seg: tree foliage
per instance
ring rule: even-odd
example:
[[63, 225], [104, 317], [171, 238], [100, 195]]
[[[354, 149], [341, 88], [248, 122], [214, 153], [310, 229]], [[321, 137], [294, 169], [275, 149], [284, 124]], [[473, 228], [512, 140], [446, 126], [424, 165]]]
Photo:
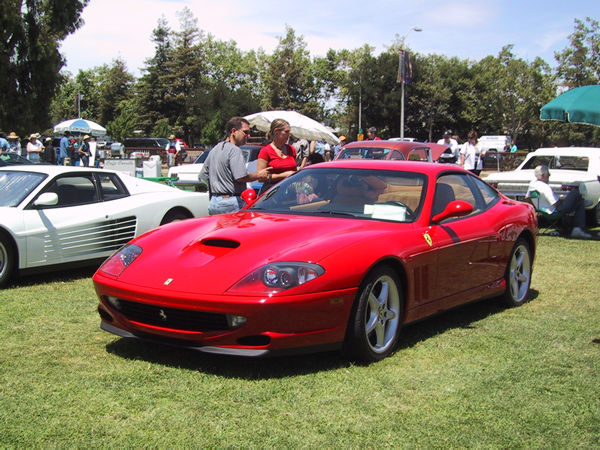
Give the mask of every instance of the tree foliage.
[[32, 130], [44, 129], [50, 125], [50, 105], [61, 78], [59, 72], [64, 64], [64, 60], [59, 51], [59, 44], [82, 24], [80, 15], [89, 0], [4, 0], [0, 9], [0, 90], [4, 98], [0, 106], [0, 122], [2, 126], [23, 134]]
[[[397, 80], [399, 58], [397, 50], [404, 47], [403, 42], [395, 42], [377, 56], [369, 45], [353, 49], [329, 50], [325, 56], [311, 57], [303, 37], [288, 25], [271, 55], [261, 49], [244, 52], [232, 41], [222, 41], [198, 28], [197, 20], [187, 7], [178, 13], [178, 29], [172, 29], [163, 16], [150, 36], [156, 48], [154, 55], [145, 62], [141, 77], [135, 80], [122, 60], [79, 72], [75, 75], [58, 71], [64, 62], [57, 49], [60, 41], [80, 25], [79, 14], [88, 1], [26, 0], [7, 0], [0, 14], [3, 51], [0, 55], [0, 82], [8, 98], [0, 107], [2, 126], [24, 134], [76, 116], [74, 94], [83, 94], [82, 116], [105, 125], [114, 138], [122, 139], [135, 133], [165, 137], [174, 133], [192, 143], [209, 145], [222, 138], [224, 124], [231, 116], [248, 114], [267, 109], [296, 110], [328, 125], [351, 138], [370, 126], [375, 126], [382, 137], [399, 136], [402, 90]], [[558, 65], [554, 71], [540, 58], [528, 61], [516, 57], [509, 43], [496, 55], [473, 61], [440, 55], [411, 53], [413, 65], [412, 83], [405, 85], [405, 135], [424, 140], [437, 140], [447, 128], [464, 138], [471, 128], [482, 134], [508, 134], [517, 139], [521, 147], [532, 147], [554, 143], [591, 145], [598, 142], [599, 130], [579, 125], [542, 122], [538, 118], [541, 106], [556, 96], [560, 89], [600, 83], [600, 27], [598, 21], [588, 18], [576, 21], [567, 48], [555, 54]]]

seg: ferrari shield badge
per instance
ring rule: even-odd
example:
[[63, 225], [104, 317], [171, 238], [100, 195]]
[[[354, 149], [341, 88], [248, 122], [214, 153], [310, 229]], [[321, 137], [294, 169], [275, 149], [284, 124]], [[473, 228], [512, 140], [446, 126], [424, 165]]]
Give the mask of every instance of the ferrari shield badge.
[[168, 278], [164, 283], [165, 287], [166, 286], [170, 285], [173, 280], [172, 278]]
[[433, 242], [431, 237], [428, 233], [424, 233], [423, 236], [424, 239], [431, 248], [433, 244]]

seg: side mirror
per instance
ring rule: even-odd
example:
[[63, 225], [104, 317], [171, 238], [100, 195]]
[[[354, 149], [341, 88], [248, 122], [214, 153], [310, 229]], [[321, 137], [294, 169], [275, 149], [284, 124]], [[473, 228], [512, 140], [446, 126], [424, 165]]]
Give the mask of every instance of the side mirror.
[[52, 192], [47, 192], [42, 194], [34, 201], [33, 205], [36, 206], [53, 206], [58, 204], [58, 196], [56, 193]]
[[248, 205], [250, 205], [256, 201], [257, 195], [254, 189], [246, 189], [241, 193], [241, 197], [245, 202]]
[[455, 200], [450, 202], [442, 212], [434, 216], [432, 219], [433, 222], [437, 223], [449, 218], [460, 217], [465, 216], [469, 214], [473, 211], [473, 207], [470, 203], [460, 200]]

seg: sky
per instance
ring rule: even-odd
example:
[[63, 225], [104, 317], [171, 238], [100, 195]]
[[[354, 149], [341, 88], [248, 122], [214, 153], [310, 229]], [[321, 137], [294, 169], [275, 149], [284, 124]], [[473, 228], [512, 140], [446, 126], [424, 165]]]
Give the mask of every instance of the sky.
[[554, 53], [569, 46], [568, 35], [574, 31], [574, 20], [589, 17], [600, 21], [600, 2], [596, 0], [496, 0], [368, 0], [294, 0], [254, 0], [245, 2], [225, 0], [91, 0], [83, 13], [84, 25], [61, 44], [61, 52], [67, 60], [66, 70], [72, 73], [111, 63], [118, 58], [124, 60], [129, 71], [139, 77], [146, 60], [155, 54], [151, 34], [162, 15], [175, 32], [179, 29], [178, 12], [188, 7], [197, 19], [199, 28], [221, 40], [233, 40], [242, 51], [263, 49], [268, 55], [276, 48], [279, 38], [284, 36], [286, 24], [303, 37], [311, 56], [324, 56], [329, 49], [355, 49], [367, 44], [375, 48], [375, 55], [385, 50], [398, 38], [405, 37], [406, 47], [421, 54], [437, 54], [476, 61], [490, 55], [497, 56], [504, 46], [512, 44], [515, 56], [532, 62], [538, 56], [555, 66]]

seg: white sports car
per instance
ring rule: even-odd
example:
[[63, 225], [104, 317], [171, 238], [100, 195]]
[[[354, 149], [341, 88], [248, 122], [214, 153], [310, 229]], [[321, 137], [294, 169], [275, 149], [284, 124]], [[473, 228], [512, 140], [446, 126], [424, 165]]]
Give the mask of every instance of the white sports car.
[[555, 193], [560, 197], [565, 196], [571, 187], [577, 186], [584, 199], [588, 217], [588, 222], [593, 225], [600, 225], [600, 148], [582, 147], [563, 147], [561, 148], [541, 148], [528, 154], [526, 158], [516, 170], [512, 171], [492, 173], [486, 177], [485, 181], [492, 185], [508, 197], [518, 200], [524, 200], [530, 182], [535, 178], [534, 169], [539, 165], [547, 165], [550, 170], [550, 176], [549, 183]]
[[51, 270], [69, 263], [100, 262], [133, 238], [160, 225], [177, 220], [207, 215], [208, 197], [207, 193], [193, 193], [112, 171], [94, 168], [42, 165], [0, 167], [0, 287], [4, 286], [13, 274], [39, 269]]

